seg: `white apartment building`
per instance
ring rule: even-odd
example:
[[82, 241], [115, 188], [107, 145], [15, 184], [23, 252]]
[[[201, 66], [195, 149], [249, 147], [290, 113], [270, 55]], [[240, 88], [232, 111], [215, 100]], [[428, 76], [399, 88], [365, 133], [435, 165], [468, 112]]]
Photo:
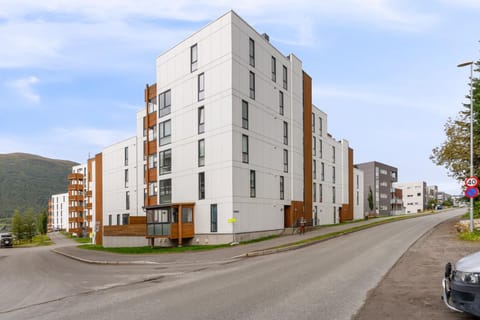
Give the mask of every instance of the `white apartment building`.
[[58, 194], [52, 195], [49, 204], [49, 214], [48, 225], [49, 229], [54, 230], [64, 230], [69, 231], [68, 214], [69, 201], [68, 197], [68, 193]]
[[302, 62], [292, 54], [285, 56], [270, 43], [267, 35], [258, 33], [235, 13], [230, 11], [158, 57], [156, 61], [156, 83], [145, 88], [145, 109], [137, 113], [137, 136], [108, 147], [88, 161], [87, 216], [93, 217], [96, 242], [105, 246], [180, 245], [184, 242], [199, 244], [227, 243], [281, 233], [286, 228], [294, 226], [302, 216], [310, 225], [331, 224], [363, 217], [363, 172], [353, 167], [353, 151], [346, 140], [337, 141], [327, 132], [327, 115], [312, 104], [312, 79], [302, 70]]
[[393, 183], [393, 187], [397, 188], [402, 190], [403, 198], [403, 204], [405, 208], [405, 214], [422, 212], [426, 209], [427, 201], [427, 186], [425, 181], [419, 181], [421, 182], [401, 183]]

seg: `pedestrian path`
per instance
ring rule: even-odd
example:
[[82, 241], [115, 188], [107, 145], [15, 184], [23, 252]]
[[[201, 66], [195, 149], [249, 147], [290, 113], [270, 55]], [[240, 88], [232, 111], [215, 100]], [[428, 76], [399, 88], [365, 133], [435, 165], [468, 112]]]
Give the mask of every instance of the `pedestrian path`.
[[[292, 235], [286, 235], [263, 241], [212, 250], [175, 253], [143, 254], [121, 254], [92, 250], [81, 249], [76, 246], [68, 246], [56, 248], [51, 251], [86, 263], [105, 264], [189, 264], [225, 261], [251, 256], [263, 255], [281, 251], [289, 250], [307, 245], [297, 243], [309, 239], [313, 242], [315, 238], [352, 229], [352, 228], [373, 226], [386, 220], [395, 220], [395, 217], [382, 217], [366, 220], [364, 220], [341, 224], [318, 227], [306, 230], [304, 234], [295, 233]], [[410, 217], [417, 217], [423, 215], [413, 215]]]

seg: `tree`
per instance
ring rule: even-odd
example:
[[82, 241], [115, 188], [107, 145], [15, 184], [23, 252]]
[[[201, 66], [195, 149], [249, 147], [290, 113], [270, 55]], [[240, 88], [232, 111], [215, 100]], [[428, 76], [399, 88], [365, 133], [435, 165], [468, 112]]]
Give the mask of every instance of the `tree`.
[[[446, 141], [440, 146], [433, 149], [430, 158], [434, 163], [440, 166], [444, 166], [448, 171], [450, 176], [460, 181], [465, 180], [470, 174], [470, 95], [466, 95], [468, 103], [463, 104], [464, 108], [460, 110], [455, 120], [449, 117], [445, 126]], [[474, 175], [480, 175], [480, 82], [478, 78], [473, 77], [472, 81], [473, 91], [473, 161]], [[474, 71], [480, 72], [480, 60], [475, 62]]]
[[23, 217], [19, 210], [15, 210], [12, 220], [12, 233], [14, 234], [16, 238], [20, 240], [23, 239], [24, 233], [24, 224]]
[[36, 234], [37, 227], [36, 223], [36, 219], [33, 212], [33, 209], [30, 208], [26, 210], [24, 217], [24, 233], [25, 237], [24, 238], [30, 241], [31, 241]]
[[369, 186], [368, 203], [370, 211], [371, 212], [373, 211], [374, 205], [373, 194], [371, 186]]
[[37, 228], [39, 233], [42, 234], [46, 234], [47, 232], [48, 216], [46, 210], [44, 209], [37, 217]]

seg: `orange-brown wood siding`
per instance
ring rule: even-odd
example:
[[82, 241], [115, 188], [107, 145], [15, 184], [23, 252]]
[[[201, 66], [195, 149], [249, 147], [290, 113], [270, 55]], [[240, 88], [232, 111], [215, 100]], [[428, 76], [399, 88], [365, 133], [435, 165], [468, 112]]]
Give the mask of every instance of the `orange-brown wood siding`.
[[107, 236], [134, 236], [145, 237], [146, 233], [146, 224], [131, 224], [127, 225], [104, 226], [103, 231], [104, 229], [104, 235]]
[[308, 220], [312, 219], [312, 187], [313, 183], [312, 164], [312, 88], [312, 80], [310, 76], [303, 71], [303, 136], [304, 146], [303, 150], [304, 162], [304, 217]]
[[103, 160], [102, 153], [100, 153], [95, 156], [95, 225], [91, 227], [95, 228], [97, 223], [99, 227], [96, 233], [95, 242], [98, 246], [103, 244], [103, 181], [102, 177], [103, 167]]
[[348, 151], [348, 188], [349, 192], [348, 197], [348, 204], [342, 204], [340, 222], [349, 221], [353, 220], [354, 216], [353, 207], [354, 209], [354, 192], [355, 194], [354, 187], [354, 160], [353, 158], [354, 154], [353, 149], [349, 148]]
[[[144, 92], [144, 97], [146, 112], [146, 117], [143, 119], [145, 128], [148, 132], [148, 128], [154, 126], [157, 120], [157, 114], [156, 112], [149, 114], [148, 111], [148, 101], [156, 97], [157, 91], [156, 84], [150, 85], [147, 84], [146, 88]], [[152, 154], [157, 152], [157, 141], [155, 140], [144, 143], [144, 155], [146, 158], [146, 165], [147, 171], [149, 166], [149, 159], [148, 155]], [[150, 171], [148, 172], [144, 172], [145, 182], [148, 190], [149, 183], [157, 180], [156, 171], [154, 177]], [[157, 197], [147, 197], [145, 200], [145, 206], [157, 205]]]

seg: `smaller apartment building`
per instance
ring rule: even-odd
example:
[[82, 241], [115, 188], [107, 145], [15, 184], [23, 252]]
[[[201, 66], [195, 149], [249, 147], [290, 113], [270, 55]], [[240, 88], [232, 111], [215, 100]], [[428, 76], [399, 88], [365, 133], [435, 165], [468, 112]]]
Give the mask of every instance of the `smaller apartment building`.
[[406, 214], [423, 212], [426, 208], [427, 204], [427, 197], [428, 195], [426, 182], [420, 181], [422, 182], [400, 183], [395, 183], [394, 187], [402, 190], [403, 196], [403, 204], [405, 208], [405, 212]]
[[68, 221], [69, 216], [68, 214], [69, 206], [68, 193], [58, 194], [52, 195], [49, 201], [48, 224], [48, 230], [64, 230], [69, 231], [69, 225]]

